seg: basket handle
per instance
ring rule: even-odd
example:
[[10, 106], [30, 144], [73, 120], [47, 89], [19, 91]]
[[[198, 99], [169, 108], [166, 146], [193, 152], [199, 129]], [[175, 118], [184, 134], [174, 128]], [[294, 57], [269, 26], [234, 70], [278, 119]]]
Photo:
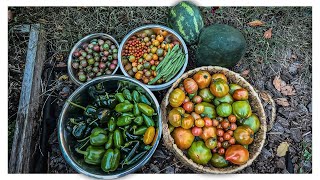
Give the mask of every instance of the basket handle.
[[269, 122], [267, 126], [267, 131], [270, 131], [272, 128], [274, 124], [274, 122], [276, 118], [276, 108], [275, 103], [273, 99], [270, 94], [266, 91], [261, 91], [259, 92], [258, 90], [258, 93], [261, 99], [269, 104], [271, 104], [272, 108], [271, 113], [271, 117]]

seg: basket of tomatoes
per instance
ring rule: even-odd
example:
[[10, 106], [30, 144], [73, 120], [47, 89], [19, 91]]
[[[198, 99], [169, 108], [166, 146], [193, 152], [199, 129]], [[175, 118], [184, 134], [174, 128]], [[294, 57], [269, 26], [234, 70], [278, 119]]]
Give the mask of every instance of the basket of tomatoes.
[[239, 171], [252, 164], [252, 163], [260, 153], [265, 141], [267, 128], [266, 121], [266, 116], [262, 105], [258, 95], [250, 84], [238, 74], [225, 68], [214, 66], [206, 66], [191, 70], [181, 76], [168, 91], [161, 104], [163, 127], [163, 136], [166, 147], [172, 151], [180, 161], [192, 169], [198, 172], [213, 173], [233, 173]]

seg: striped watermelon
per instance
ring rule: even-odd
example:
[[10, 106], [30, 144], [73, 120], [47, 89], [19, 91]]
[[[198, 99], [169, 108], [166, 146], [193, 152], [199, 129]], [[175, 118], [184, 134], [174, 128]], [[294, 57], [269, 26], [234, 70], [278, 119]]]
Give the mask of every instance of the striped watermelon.
[[200, 32], [200, 30], [204, 27], [204, 23], [199, 8], [195, 5], [191, 3], [186, 1], [182, 1], [172, 8], [170, 10], [168, 17], [168, 21], [169, 27], [170, 27], [180, 34], [187, 44], [193, 44], [197, 42]]

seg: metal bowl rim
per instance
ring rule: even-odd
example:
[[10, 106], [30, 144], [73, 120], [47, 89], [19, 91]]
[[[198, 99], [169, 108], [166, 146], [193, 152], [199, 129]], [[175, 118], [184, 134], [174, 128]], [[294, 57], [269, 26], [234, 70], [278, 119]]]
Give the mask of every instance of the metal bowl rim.
[[[72, 65], [71, 65], [73, 57], [72, 56], [73, 52], [78, 48], [79, 48], [79, 46], [85, 42], [94, 38], [100, 37], [104, 37], [112, 41], [117, 47], [119, 51], [119, 45], [115, 38], [108, 34], [104, 33], [94, 33], [86, 36], [81, 39], [74, 45], [69, 54], [67, 64], [68, 74], [73, 82], [78, 86], [79, 86], [85, 83], [83, 83], [78, 80], [75, 76], [73, 72]], [[111, 75], [114, 75], [118, 69], [119, 68], [119, 64], [118, 63], [116, 67], [114, 70]], [[107, 75], [102, 75], [105, 76]]]
[[168, 31], [177, 37], [177, 38], [181, 43], [186, 56], [185, 62], [180, 71], [175, 77], [168, 82], [162, 84], [156, 85], [144, 85], [146, 86], [153, 91], [161, 90], [165, 89], [169, 87], [180, 77], [181, 77], [184, 72], [185, 71], [188, 64], [188, 49], [182, 37], [176, 32], [172, 29], [166, 26], [157, 24], [147, 24], [149, 25], [144, 25], [139, 27], [132, 30], [125, 36], [121, 42], [118, 52], [118, 65], [119, 65], [122, 72], [125, 76], [132, 78], [127, 72], [124, 68], [121, 61], [122, 56], [121, 53], [124, 45], [127, 40], [135, 33], [140, 31], [144, 29], [151, 28], [158, 28], [163, 29]]
[[77, 165], [69, 156], [66, 149], [68, 148], [64, 140], [64, 134], [63, 130], [65, 129], [62, 122], [69, 106], [69, 103], [66, 102], [63, 107], [59, 117], [58, 128], [58, 142], [64, 158], [70, 166], [78, 172], [88, 176], [100, 179], [112, 179], [119, 178], [134, 172], [143, 166], [147, 162], [148, 162], [151, 157], [154, 153], [160, 141], [162, 133], [162, 122], [161, 118], [162, 116], [159, 103], [153, 93], [142, 83], [134, 79], [121, 75], [109, 75], [98, 77], [85, 83], [79, 87], [71, 94], [67, 100], [68, 101], [72, 100], [75, 96], [81, 92], [86, 88], [96, 83], [97, 81], [102, 82], [106, 80], [125, 80], [130, 81], [136, 84], [144, 89], [151, 97], [155, 104], [157, 110], [158, 116], [158, 136], [156, 141], [151, 150], [147, 154], [145, 159], [139, 161], [139, 163], [129, 169], [117, 174], [113, 175], [98, 175], [87, 171], [80, 166]]

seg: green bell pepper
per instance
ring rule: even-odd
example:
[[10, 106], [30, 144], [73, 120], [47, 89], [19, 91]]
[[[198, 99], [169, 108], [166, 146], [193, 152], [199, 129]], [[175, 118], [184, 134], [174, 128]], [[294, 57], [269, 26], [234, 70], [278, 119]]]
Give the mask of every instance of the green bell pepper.
[[101, 146], [97, 147], [92, 146], [88, 146], [86, 150], [87, 151], [83, 151], [77, 148], [75, 149], [77, 153], [85, 155], [84, 156], [84, 160], [87, 164], [98, 165], [100, 164], [102, 159], [105, 152], [105, 149], [102, 147]]
[[118, 168], [120, 160], [120, 153], [119, 149], [108, 149], [105, 153], [101, 161], [101, 169], [105, 172], [109, 172], [114, 171]]
[[108, 132], [103, 129], [99, 127], [97, 127], [93, 129], [90, 136], [90, 144], [94, 146], [101, 146], [105, 144], [108, 140], [107, 133]]
[[105, 145], [105, 149], [109, 149], [113, 147], [113, 132], [110, 132], [108, 138], [108, 140]]
[[77, 139], [82, 139], [84, 137], [86, 128], [87, 128], [87, 126], [85, 122], [81, 122], [73, 126], [72, 135]]

